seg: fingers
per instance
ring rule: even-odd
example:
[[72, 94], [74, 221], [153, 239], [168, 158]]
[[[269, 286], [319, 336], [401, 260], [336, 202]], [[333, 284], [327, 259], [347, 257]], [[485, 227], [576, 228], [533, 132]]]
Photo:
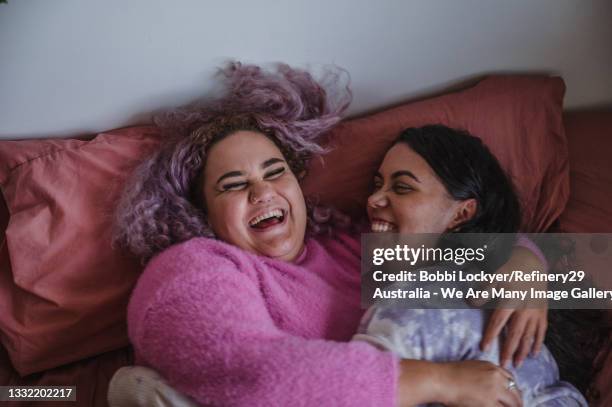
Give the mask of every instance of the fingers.
[[513, 309], [496, 309], [491, 315], [489, 320], [480, 345], [482, 351], [487, 351], [490, 346], [492, 342], [501, 332], [501, 331], [514, 311]]
[[520, 343], [517, 351], [514, 356], [514, 364], [518, 369], [528, 355], [532, 348], [534, 342], [536, 331], [538, 324], [537, 320], [532, 319], [528, 321], [528, 322], [520, 340]]
[[533, 353], [535, 357], [541, 352], [542, 346], [544, 341], [547, 328], [547, 324], [546, 317], [538, 322], [533, 347]]
[[514, 378], [512, 374], [507, 370], [503, 368], [499, 370], [503, 373], [503, 382], [499, 385], [501, 386], [501, 390], [499, 394], [499, 402], [503, 405], [509, 407], [522, 407], [522, 397], [521, 393], [516, 384], [513, 387], [509, 388], [508, 387], [511, 381], [514, 382]]
[[509, 407], [522, 407], [523, 403], [522, 402], [522, 397], [520, 392], [517, 387], [510, 388], [512, 389], [507, 389], [502, 393], [500, 402], [501, 401], [502, 405]]
[[488, 292], [490, 295], [475, 297], [477, 298], [472, 297], [468, 300], [469, 304], [477, 308], [481, 307], [492, 300], [493, 296], [491, 295], [493, 288], [498, 288], [499, 283], [494, 282], [492, 283], [486, 283], [479, 287], [479, 291], [484, 292]]
[[500, 364], [505, 367], [509, 364], [510, 360], [512, 360], [523, 336], [524, 336], [528, 320], [523, 318], [512, 318], [508, 325], [507, 335], [504, 341], [500, 356]]

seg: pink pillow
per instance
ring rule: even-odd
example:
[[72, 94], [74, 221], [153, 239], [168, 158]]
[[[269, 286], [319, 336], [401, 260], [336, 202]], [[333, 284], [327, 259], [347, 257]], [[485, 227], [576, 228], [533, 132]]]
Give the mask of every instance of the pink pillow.
[[125, 179], [140, 158], [157, 144], [157, 130], [151, 127], [135, 127], [100, 134], [91, 141], [71, 140], [42, 140], [4, 141], [0, 143], [0, 184], [10, 214], [5, 243], [0, 254], [0, 337], [16, 370], [23, 376], [125, 346], [128, 342], [126, 331], [125, 312], [129, 294], [140, 270], [138, 262], [110, 249], [111, 215]]
[[318, 195], [321, 203], [331, 203], [353, 215], [362, 214], [369, 191], [372, 175], [392, 142], [404, 128], [436, 123], [465, 129], [483, 139], [513, 178], [522, 202], [524, 213], [523, 229], [527, 231], [544, 231], [556, 220], [565, 207], [569, 195], [568, 154], [562, 119], [562, 104], [565, 87], [562, 79], [542, 76], [493, 76], [483, 80], [473, 87], [463, 91], [404, 105], [343, 123], [330, 137], [336, 149], [325, 157], [323, 164], [315, 160], [309, 176], [305, 181], [305, 191]]

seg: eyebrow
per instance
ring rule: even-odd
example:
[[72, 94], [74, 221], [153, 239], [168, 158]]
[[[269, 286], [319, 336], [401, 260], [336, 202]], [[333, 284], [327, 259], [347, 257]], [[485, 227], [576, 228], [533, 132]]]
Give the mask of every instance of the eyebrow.
[[[391, 176], [392, 180], [401, 176], [408, 176], [412, 178], [416, 181], [420, 183], [421, 182], [411, 171], [405, 170], [395, 171]], [[376, 177], [383, 178], [381, 174], [377, 171], [374, 175]]]
[[392, 179], [397, 178], [401, 176], [408, 176], [412, 178], [416, 181], [420, 183], [420, 181], [411, 171], [405, 170], [401, 170], [393, 173], [391, 176]]
[[[224, 174], [217, 180], [217, 184], [223, 180], [229, 178], [243, 176], [244, 174], [243, 172], [239, 171], [231, 171]], [[261, 163], [261, 168], [264, 169], [274, 164], [281, 162], [286, 162], [282, 159], [278, 158], [271, 158]]]
[[286, 162], [282, 159], [278, 158], [273, 158], [266, 160], [261, 166], [262, 169], [264, 169], [276, 163], [281, 162]]

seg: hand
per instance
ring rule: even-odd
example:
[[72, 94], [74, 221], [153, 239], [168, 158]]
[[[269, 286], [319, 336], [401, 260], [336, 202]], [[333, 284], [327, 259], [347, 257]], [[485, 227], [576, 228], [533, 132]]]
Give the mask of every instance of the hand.
[[441, 402], [445, 405], [455, 407], [471, 406], [469, 407], [490, 406], [522, 407], [522, 398], [520, 392], [516, 387], [509, 389], [508, 384], [513, 378], [512, 374], [506, 370], [489, 362], [481, 361], [460, 361], [462, 362], [439, 363], [439, 379], [443, 390]]
[[[486, 328], [480, 346], [482, 350], [487, 350], [491, 343], [501, 332], [503, 328], [507, 327], [506, 336], [500, 352], [500, 364], [506, 368], [511, 359], [515, 367], [519, 367], [531, 351], [534, 356], [541, 351], [547, 328], [547, 317], [548, 309], [546, 300], [533, 300], [529, 302], [517, 302], [517, 300], [503, 300], [498, 303], [498, 308], [493, 311]], [[542, 270], [543, 265], [537, 256], [527, 249], [517, 246], [513, 251], [512, 255], [508, 262], [501, 267], [498, 273], [510, 274], [514, 270]], [[538, 290], [547, 290], [547, 282], [516, 282], [501, 282], [494, 285], [497, 289], [503, 287], [509, 290], [528, 290], [532, 287]]]
[[500, 363], [503, 367], [507, 367], [512, 358], [515, 367], [518, 368], [531, 351], [534, 356], [540, 353], [547, 329], [547, 308], [521, 309], [501, 309], [497, 308], [491, 315], [480, 345], [482, 350], [485, 351], [490, 347], [491, 343], [500, 333], [503, 327], [507, 325], [507, 332], [500, 354]]

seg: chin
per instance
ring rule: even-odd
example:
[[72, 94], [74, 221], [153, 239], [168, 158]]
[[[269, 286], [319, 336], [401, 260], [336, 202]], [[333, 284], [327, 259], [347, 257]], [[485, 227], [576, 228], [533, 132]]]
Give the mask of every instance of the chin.
[[277, 248], [270, 248], [266, 250], [267, 256], [270, 257], [275, 258], [279, 258], [284, 257], [290, 255], [294, 251], [292, 247], [279, 247]]
[[298, 254], [299, 250], [295, 248], [295, 245], [287, 245], [285, 240], [284, 244], [274, 247], [268, 246], [264, 248], [260, 251], [264, 256], [272, 258], [287, 260], [286, 257], [293, 255], [294, 257]]

